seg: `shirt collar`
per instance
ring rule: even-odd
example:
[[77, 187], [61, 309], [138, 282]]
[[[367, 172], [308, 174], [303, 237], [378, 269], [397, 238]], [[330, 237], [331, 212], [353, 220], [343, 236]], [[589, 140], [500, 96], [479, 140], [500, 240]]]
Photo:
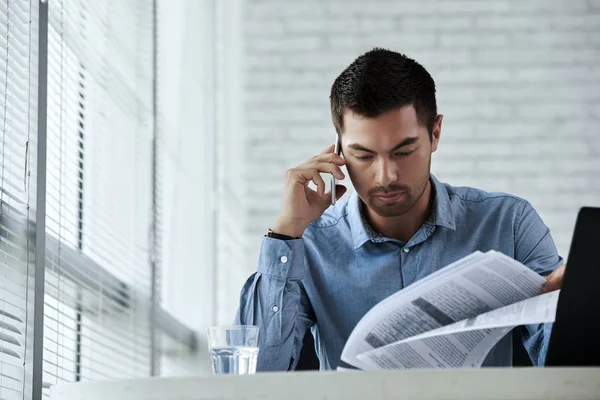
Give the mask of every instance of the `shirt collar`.
[[[348, 215], [355, 249], [357, 249], [369, 240], [375, 243], [380, 243], [386, 241], [385, 237], [375, 231], [366, 220], [363, 213], [364, 205], [355, 191], [351, 196], [348, 202]], [[455, 221], [447, 188], [441, 183], [430, 173], [430, 179], [434, 193], [434, 205], [433, 210], [429, 218], [424, 225], [441, 226], [455, 230]]]
[[438, 181], [434, 175], [430, 174], [430, 179], [433, 184], [433, 187], [435, 191], [434, 204], [434, 208], [436, 212], [436, 219], [435, 224], [452, 230], [456, 230], [455, 217], [452, 209], [450, 197], [446, 185]]

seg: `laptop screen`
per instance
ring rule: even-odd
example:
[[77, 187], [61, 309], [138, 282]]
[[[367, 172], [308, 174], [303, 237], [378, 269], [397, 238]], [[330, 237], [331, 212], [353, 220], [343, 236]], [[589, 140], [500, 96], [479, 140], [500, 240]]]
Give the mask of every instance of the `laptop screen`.
[[600, 208], [584, 207], [579, 211], [572, 240], [557, 309], [556, 320], [553, 326], [545, 366], [600, 366]]

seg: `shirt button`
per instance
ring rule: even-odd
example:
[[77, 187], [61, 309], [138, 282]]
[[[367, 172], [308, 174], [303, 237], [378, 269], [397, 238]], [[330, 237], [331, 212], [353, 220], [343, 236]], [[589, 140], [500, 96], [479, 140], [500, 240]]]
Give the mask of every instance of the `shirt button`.
[[409, 253], [410, 250], [409, 247], [404, 247], [403, 249], [404, 253]]
[[288, 260], [289, 259], [285, 256], [282, 256], [280, 259], [280, 260], [282, 263], [286, 263]]
[[278, 312], [279, 311], [279, 307], [275, 305], [275, 306], [272, 307], [272, 311], [274, 312]]

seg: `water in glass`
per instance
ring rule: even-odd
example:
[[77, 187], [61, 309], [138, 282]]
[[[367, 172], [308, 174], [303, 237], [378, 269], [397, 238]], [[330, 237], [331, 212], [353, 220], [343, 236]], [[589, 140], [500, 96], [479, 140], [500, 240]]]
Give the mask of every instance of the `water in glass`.
[[210, 349], [212, 361], [213, 374], [252, 374], [256, 373], [256, 368], [258, 352], [259, 351], [258, 347], [214, 347]]

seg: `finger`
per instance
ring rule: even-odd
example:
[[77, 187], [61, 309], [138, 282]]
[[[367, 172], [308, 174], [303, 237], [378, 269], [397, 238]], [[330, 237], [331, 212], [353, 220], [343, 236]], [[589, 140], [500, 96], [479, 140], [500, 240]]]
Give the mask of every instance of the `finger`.
[[329, 173], [333, 175], [336, 179], [341, 180], [345, 179], [345, 176], [341, 169], [338, 165], [332, 163], [324, 162], [309, 164], [297, 167], [293, 170], [297, 174], [299, 174], [306, 179], [312, 179], [312, 176], [314, 176], [314, 171], [322, 173]]
[[337, 154], [333, 153], [329, 153], [325, 154], [321, 154], [317, 156], [315, 156], [311, 161], [310, 159], [310, 163], [321, 162], [327, 162], [334, 163], [338, 165], [345, 165], [346, 161], [344, 158]]
[[546, 279], [546, 283], [543, 285], [542, 290], [545, 293], [556, 290], [560, 289], [562, 285], [562, 282], [566, 265], [562, 265], [550, 274]]
[[550, 280], [555, 281], [562, 282], [564, 275], [566, 267], [566, 264], [562, 264], [564, 265], [559, 266], [556, 270], [551, 273], [549, 277]]
[[316, 169], [321, 172], [328, 173], [332, 174], [336, 179], [341, 180], [345, 179], [345, 175], [337, 164], [325, 162], [320, 162], [315, 165], [315, 169]]
[[546, 293], [557, 290], [561, 288], [561, 281], [559, 280], [551, 280], [553, 281], [548, 281], [543, 285], [542, 290], [543, 293]]
[[333, 153], [334, 149], [335, 149], [335, 145], [333, 144], [329, 146], [328, 147], [321, 151], [320, 155], [326, 154], [329, 153]]
[[542, 288], [542, 290], [544, 293], [560, 289], [562, 285], [562, 276], [554, 276], [546, 281]]
[[317, 192], [320, 197], [324, 197], [323, 196], [325, 192], [325, 183], [319, 172], [315, 170], [315, 172], [312, 178], [313, 181], [317, 187]]
[[[320, 172], [327, 173], [331, 173], [332, 167], [338, 167], [328, 163], [329, 167], [326, 167], [321, 171], [315, 168], [296, 168], [288, 171], [288, 174], [285, 180], [289, 183], [294, 182], [306, 186], [312, 181], [317, 185], [317, 189], [320, 195], [324, 194], [325, 186], [324, 181], [320, 175]], [[341, 170], [335, 174], [341, 173]], [[323, 186], [320, 188], [319, 186]]]

